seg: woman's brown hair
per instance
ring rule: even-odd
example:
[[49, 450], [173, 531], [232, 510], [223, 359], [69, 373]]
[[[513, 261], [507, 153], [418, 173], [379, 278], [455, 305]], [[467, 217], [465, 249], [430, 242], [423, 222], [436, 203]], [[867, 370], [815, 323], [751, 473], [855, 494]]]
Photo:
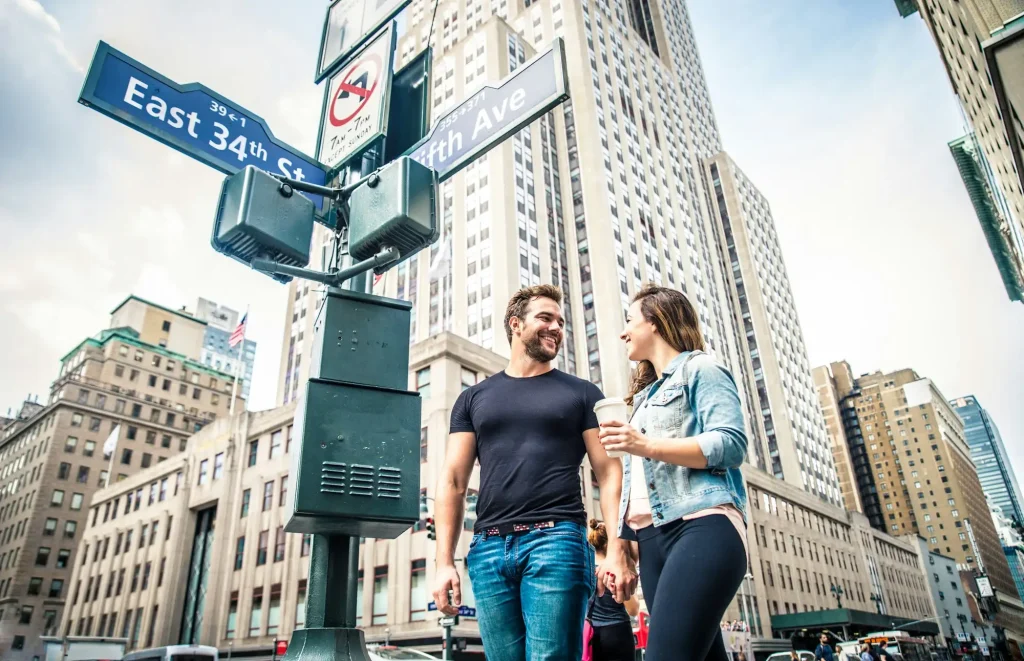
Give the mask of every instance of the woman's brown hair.
[[606, 554], [607, 550], [608, 535], [604, 523], [594, 519], [590, 519], [589, 523], [588, 540], [598, 553]]
[[[633, 298], [634, 303], [640, 301], [641, 311], [645, 321], [654, 325], [657, 332], [672, 348], [680, 352], [705, 349], [705, 344], [696, 310], [684, 294], [674, 289], [647, 284]], [[633, 374], [628, 395], [626, 399], [627, 404], [632, 405], [635, 395], [660, 378], [650, 361], [640, 361]]]

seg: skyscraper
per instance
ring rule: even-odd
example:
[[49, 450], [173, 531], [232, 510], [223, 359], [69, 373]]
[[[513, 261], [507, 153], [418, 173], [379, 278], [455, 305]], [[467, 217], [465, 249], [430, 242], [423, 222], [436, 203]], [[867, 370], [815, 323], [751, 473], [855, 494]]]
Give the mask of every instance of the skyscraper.
[[42, 657], [41, 635], [53, 635], [71, 593], [69, 579], [79, 557], [78, 546], [85, 528], [88, 505], [94, 493], [183, 452], [188, 437], [213, 420], [228, 415], [233, 376], [204, 366], [199, 360], [206, 324], [184, 311], [175, 311], [130, 295], [112, 311], [110, 327], [82, 341], [62, 358], [60, 373], [52, 384], [48, 403], [24, 408], [20, 418], [6, 427], [0, 440], [0, 657], [17, 661]]
[[[241, 377], [241, 396], [248, 401], [250, 389], [257, 343], [246, 338], [241, 346], [231, 347], [229, 340], [239, 322], [239, 313], [235, 310], [200, 297], [196, 307], [196, 318], [207, 322], [200, 359], [204, 364], [217, 370]], [[241, 360], [241, 366], [237, 363]]]
[[902, 16], [919, 15], [933, 37], [965, 119], [974, 128], [970, 134], [949, 144], [975, 208], [1011, 301], [1024, 301], [1024, 126], [1020, 123], [1024, 110], [1024, 84], [1019, 68], [1024, 56], [1024, 0], [896, 0], [896, 5]]
[[728, 298], [733, 304], [736, 325], [744, 335], [738, 342], [750, 364], [740, 358], [740, 373], [748, 376], [747, 391], [756, 394], [756, 407], [748, 422], [756, 437], [764, 435], [768, 452], [767, 470], [776, 477], [807, 490], [835, 505], [843, 505], [832, 448], [812, 379], [811, 371], [775, 225], [768, 202], [752, 182], [726, 153], [722, 152], [709, 159], [708, 166], [722, 242], [727, 250], [731, 271], [732, 296]]
[[893, 535], [916, 534], [926, 540], [929, 550], [951, 557], [963, 568], [988, 576], [996, 595], [981, 595], [985, 613], [1000, 627], [1014, 632], [1018, 640], [1024, 632], [1024, 612], [985, 498], [965, 435], [963, 423], [932, 381], [907, 368], [888, 373], [874, 372], [851, 380], [846, 363], [832, 363], [832, 373], [857, 477], [861, 478], [868, 467], [871, 481], [857, 479], [860, 495], [872, 525]]
[[[388, 272], [375, 287], [375, 292], [413, 303], [411, 338], [414, 343], [448, 330], [500, 355], [509, 355], [502, 317], [507, 299], [520, 287], [544, 282], [560, 285], [565, 295], [566, 337], [557, 367], [597, 383], [609, 395], [626, 394], [630, 369], [619, 336], [631, 297], [647, 281], [684, 290], [697, 309], [710, 352], [731, 369], [741, 386], [751, 438], [749, 462], [837, 504], [841, 498], [777, 241], [770, 247], [754, 239], [774, 230], [766, 203], [744, 257], [747, 269], [775, 263], [772, 272], [746, 282], [747, 290], [770, 289], [753, 305], [770, 305], [771, 313], [760, 313], [754, 358], [745, 333], [722, 235], [708, 161], [720, 153], [721, 144], [685, 3], [656, 3], [645, 0], [606, 0], [531, 2], [478, 0], [440, 5], [431, 37], [432, 1], [414, 0], [407, 10], [407, 29], [396, 46], [398, 67], [412, 59], [430, 42], [435, 56], [432, 78], [431, 117], [438, 118], [487, 83], [503, 79], [559, 37], [565, 40], [571, 98], [444, 183], [439, 194], [442, 238], [434, 246]], [[317, 287], [299, 282], [291, 284], [280, 375], [280, 404], [293, 400], [307, 374], [313, 319], [321, 296]], [[322, 264], [330, 261], [324, 245], [315, 251]], [[759, 401], [757, 372], [769, 400]], [[765, 362], [757, 371], [752, 366], [753, 358]], [[769, 413], [767, 430], [761, 413]]]
[[949, 401], [951, 406], [963, 422], [965, 437], [970, 448], [971, 458], [977, 470], [979, 480], [986, 496], [992, 505], [997, 506], [1005, 516], [1016, 521], [1017, 525], [1024, 525], [1024, 503], [1015, 474], [998, 429], [988, 412], [982, 408], [974, 396], [969, 395]]

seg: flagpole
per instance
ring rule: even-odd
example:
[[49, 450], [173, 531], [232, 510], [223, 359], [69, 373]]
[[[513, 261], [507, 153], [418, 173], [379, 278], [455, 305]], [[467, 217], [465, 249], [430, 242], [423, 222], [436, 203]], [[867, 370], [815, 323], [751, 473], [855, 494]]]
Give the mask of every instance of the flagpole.
[[242, 338], [239, 344], [239, 353], [238, 360], [236, 364], [235, 375], [229, 407], [229, 419], [233, 419], [234, 415], [236, 399], [237, 395], [238, 383], [240, 377], [245, 338], [248, 324], [247, 316], [249, 311], [248, 305], [244, 317], [245, 324], [242, 329]]
[[[114, 445], [110, 453], [110, 459], [108, 463], [108, 471], [106, 482], [104, 487], [108, 487], [110, 483], [114, 466], [114, 459], [116, 454], [117, 444], [120, 435], [119, 430], [120, 424], [115, 424], [108, 439], [108, 443], [111, 437], [113, 437]], [[104, 446], [104, 452], [107, 443], [105, 441]]]

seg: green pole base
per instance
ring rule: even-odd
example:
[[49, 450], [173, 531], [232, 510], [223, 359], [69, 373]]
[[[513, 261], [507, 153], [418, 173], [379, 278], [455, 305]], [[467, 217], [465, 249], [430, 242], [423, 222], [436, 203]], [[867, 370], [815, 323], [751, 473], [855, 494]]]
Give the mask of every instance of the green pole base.
[[366, 649], [363, 631], [352, 628], [315, 628], [311, 629], [299, 629], [294, 631], [283, 661], [371, 661]]

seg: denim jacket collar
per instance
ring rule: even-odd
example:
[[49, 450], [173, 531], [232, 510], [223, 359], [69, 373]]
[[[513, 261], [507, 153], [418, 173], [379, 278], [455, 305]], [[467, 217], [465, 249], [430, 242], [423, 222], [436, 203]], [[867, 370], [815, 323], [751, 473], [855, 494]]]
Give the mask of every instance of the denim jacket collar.
[[667, 365], [660, 378], [643, 389], [634, 397], [634, 410], [638, 409], [643, 402], [647, 397], [653, 387], [660, 381], [664, 381], [676, 373], [689, 357], [693, 355], [696, 351], [684, 351], [676, 357]]

